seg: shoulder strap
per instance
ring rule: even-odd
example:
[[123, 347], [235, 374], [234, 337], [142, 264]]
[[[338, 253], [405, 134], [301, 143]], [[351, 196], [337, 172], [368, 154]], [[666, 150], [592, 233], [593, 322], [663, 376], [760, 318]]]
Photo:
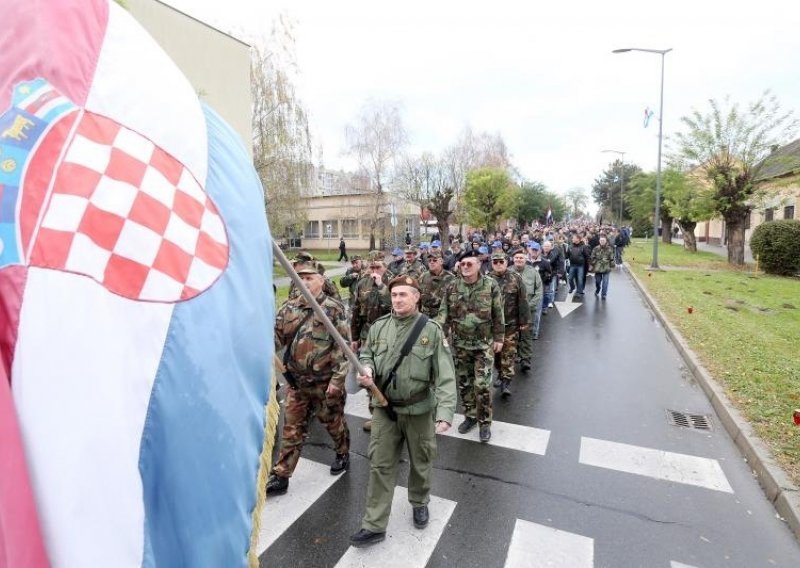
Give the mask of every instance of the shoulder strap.
[[394, 387], [396, 380], [396, 372], [401, 363], [410, 352], [413, 346], [429, 319], [426, 315], [420, 313], [415, 322], [401, 349], [400, 355], [399, 357], [390, 371], [387, 375], [387, 379], [391, 379]]

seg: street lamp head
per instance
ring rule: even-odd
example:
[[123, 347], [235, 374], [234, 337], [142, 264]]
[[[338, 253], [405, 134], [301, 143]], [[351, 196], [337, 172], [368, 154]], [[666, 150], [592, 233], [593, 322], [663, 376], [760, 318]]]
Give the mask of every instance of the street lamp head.
[[662, 54], [662, 56], [671, 51], [672, 51], [672, 48], [664, 49], [663, 50], [642, 48], [624, 48], [612, 50], [612, 53], [624, 53], [633, 51]]
[[616, 49], [611, 52], [613, 53], [623, 53], [628, 52], [632, 50], [631, 48], [625, 48], [621, 49]]

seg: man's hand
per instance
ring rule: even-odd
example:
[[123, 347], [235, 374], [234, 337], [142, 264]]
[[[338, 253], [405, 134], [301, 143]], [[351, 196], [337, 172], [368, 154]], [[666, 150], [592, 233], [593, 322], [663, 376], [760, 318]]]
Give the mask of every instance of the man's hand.
[[527, 331], [530, 327], [530, 326], [526, 324], [524, 325], [520, 325], [518, 329], [519, 332], [521, 333]]
[[503, 342], [493, 342], [493, 349], [494, 353], [499, 353], [502, 351], [503, 347]]
[[357, 352], [359, 349], [360, 345], [360, 341], [351, 341], [351, 348], [353, 352]]
[[382, 276], [376, 273], [374, 273], [370, 275], [374, 282], [376, 286], [380, 288], [382, 285]]
[[449, 430], [451, 426], [451, 424], [445, 421], [437, 421], [436, 423], [435, 430], [436, 434], [443, 434]]
[[330, 382], [326, 390], [326, 396], [329, 397], [334, 397], [339, 395], [342, 391], [341, 389], [332, 382]]
[[369, 388], [370, 386], [374, 385], [373, 374], [373, 369], [369, 367], [365, 367], [366, 373], [365, 375], [357, 374], [357, 381], [359, 385], [365, 388]]

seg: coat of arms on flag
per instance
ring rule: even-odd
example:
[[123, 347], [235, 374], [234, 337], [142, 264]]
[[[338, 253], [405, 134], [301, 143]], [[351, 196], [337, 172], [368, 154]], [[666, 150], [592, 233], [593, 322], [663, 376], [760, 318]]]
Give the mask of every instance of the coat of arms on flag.
[[0, 566], [246, 566], [271, 372], [274, 316], [270, 240], [260, 183], [241, 139], [198, 95], [172, 61], [123, 8], [107, 0], [51, 0], [44, 2], [0, 1], [2, 24], [15, 37], [0, 50], [0, 485]]

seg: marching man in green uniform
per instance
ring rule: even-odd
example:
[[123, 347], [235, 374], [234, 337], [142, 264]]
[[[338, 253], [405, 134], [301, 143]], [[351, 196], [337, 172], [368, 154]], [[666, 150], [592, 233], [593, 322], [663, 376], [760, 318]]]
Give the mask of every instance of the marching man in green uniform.
[[460, 261], [461, 278], [455, 278], [446, 287], [437, 320], [450, 335], [454, 348], [458, 386], [466, 419], [458, 426], [458, 433], [465, 434], [479, 424], [479, 440], [487, 443], [491, 437], [491, 425], [493, 413], [491, 388], [495, 353], [500, 353], [503, 347], [505, 327], [503, 296], [498, 285], [492, 277], [481, 275], [480, 253], [474, 250], [463, 254]]
[[451, 353], [441, 326], [417, 311], [420, 294], [417, 280], [402, 274], [389, 283], [393, 312], [375, 321], [370, 328], [359, 357], [367, 372], [357, 377], [360, 385], [367, 387], [374, 382], [390, 402], [388, 409], [375, 405], [368, 454], [370, 458], [370, 475], [367, 493], [366, 508], [361, 529], [349, 539], [354, 546], [364, 546], [384, 540], [390, 513], [402, 447], [405, 443], [409, 456], [408, 497], [413, 509], [414, 526], [421, 529], [429, 523], [428, 501], [431, 485], [432, 463], [436, 453], [435, 433], [445, 433], [452, 424], [456, 402], [455, 372]]

